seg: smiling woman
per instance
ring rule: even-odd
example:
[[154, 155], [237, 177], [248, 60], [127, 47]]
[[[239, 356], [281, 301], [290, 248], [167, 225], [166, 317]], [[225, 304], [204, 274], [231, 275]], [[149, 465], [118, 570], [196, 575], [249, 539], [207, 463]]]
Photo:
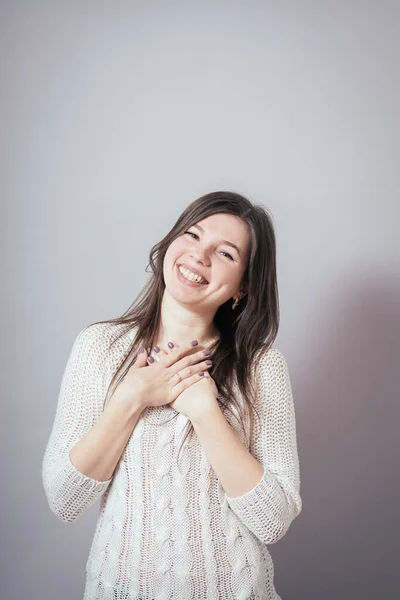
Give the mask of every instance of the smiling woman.
[[198, 198], [185, 209], [169, 232], [150, 252], [151, 277], [131, 307], [121, 317], [88, 325], [77, 335], [62, 380], [55, 421], [43, 461], [43, 482], [51, 510], [63, 521], [74, 522], [101, 497], [101, 510], [86, 567], [85, 600], [139, 599], [280, 600], [274, 586], [274, 568], [267, 546], [281, 539], [302, 508], [294, 405], [288, 368], [284, 355], [273, 345], [279, 326], [275, 236], [272, 219], [265, 208], [234, 192], [217, 191]]
[[[188, 230], [171, 242], [165, 254], [163, 272], [166, 288], [164, 301], [170, 304], [169, 295], [175, 296], [175, 304], [185, 302], [185, 307], [197, 305], [196, 312], [207, 310], [208, 314], [214, 316], [218, 309], [222, 305], [232, 297], [242, 297], [245, 291], [241, 289], [241, 281], [248, 264], [250, 237], [247, 224], [235, 215], [224, 213], [215, 213], [196, 223]], [[201, 298], [196, 294], [190, 294], [190, 289], [203, 287]], [[174, 289], [174, 280], [176, 276], [184, 285]], [[193, 322], [193, 311], [191, 308], [188, 317], [188, 323]], [[235, 242], [226, 240], [228, 234]], [[191, 229], [197, 228], [199, 233], [192, 232]], [[228, 247], [232, 248], [231, 253], [227, 252]]]

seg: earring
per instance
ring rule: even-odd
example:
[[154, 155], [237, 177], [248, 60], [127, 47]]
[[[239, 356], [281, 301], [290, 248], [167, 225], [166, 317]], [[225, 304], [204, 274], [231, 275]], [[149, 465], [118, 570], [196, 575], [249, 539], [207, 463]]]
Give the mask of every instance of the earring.
[[232, 305], [232, 310], [234, 310], [237, 306], [237, 305], [239, 302], [239, 298], [236, 298], [233, 304]]

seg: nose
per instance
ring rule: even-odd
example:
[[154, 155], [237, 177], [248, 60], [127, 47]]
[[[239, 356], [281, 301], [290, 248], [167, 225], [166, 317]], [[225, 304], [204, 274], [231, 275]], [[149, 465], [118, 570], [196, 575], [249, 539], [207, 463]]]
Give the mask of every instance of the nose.
[[194, 261], [198, 262], [205, 266], [209, 266], [210, 264], [210, 260], [208, 252], [206, 248], [201, 248], [197, 247], [195, 251], [192, 251], [191, 256], [192, 257]]

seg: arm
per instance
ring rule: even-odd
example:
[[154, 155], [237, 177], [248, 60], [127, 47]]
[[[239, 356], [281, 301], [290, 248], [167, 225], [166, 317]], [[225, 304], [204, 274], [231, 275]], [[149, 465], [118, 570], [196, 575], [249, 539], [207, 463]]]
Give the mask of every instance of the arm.
[[117, 398], [118, 390], [108, 403], [100, 417], [87, 433], [72, 449], [69, 454], [70, 459], [76, 469], [87, 476], [98, 481], [111, 481], [114, 472], [129, 439], [144, 409], [137, 404], [132, 406], [119, 404]]
[[238, 517], [259, 540], [266, 544], [277, 542], [287, 531], [292, 521], [302, 510], [302, 501], [299, 493], [300, 485], [294, 406], [287, 363], [282, 353], [276, 348], [271, 348], [261, 359], [256, 375], [257, 409], [260, 419], [260, 425], [256, 415], [254, 427], [261, 427], [261, 433], [253, 431], [252, 436], [255, 441], [253, 455], [244, 447], [239, 437], [224, 417], [218, 406], [210, 408], [192, 420], [196, 432], [210, 462], [224, 488], [226, 501]]
[[123, 411], [121, 407], [109, 402], [103, 413], [102, 407], [106, 392], [105, 377], [108, 352], [107, 338], [102, 333], [103, 324], [96, 324], [80, 331], [74, 343], [62, 379], [55, 419], [42, 464], [42, 478], [47, 499], [52, 512], [63, 522], [74, 522], [103, 495], [112, 480], [113, 471], [140, 416], [141, 410]]

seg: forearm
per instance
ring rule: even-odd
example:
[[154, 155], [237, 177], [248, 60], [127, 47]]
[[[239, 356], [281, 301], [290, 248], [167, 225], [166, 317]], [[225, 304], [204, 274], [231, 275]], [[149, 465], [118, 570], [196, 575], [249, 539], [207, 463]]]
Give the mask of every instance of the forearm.
[[144, 407], [138, 404], [134, 405], [124, 405], [113, 398], [106, 406], [100, 417], [87, 433], [71, 450], [69, 454], [70, 459], [76, 469], [87, 476], [100, 481], [105, 481], [111, 478], [129, 439], [140, 417]]
[[261, 479], [264, 472], [263, 468], [242, 443], [238, 435], [225, 418], [219, 407], [216, 403], [214, 407], [191, 419], [194, 428], [207, 457], [227, 495], [234, 497], [240, 496], [250, 491]]
[[269, 470], [264, 468], [261, 464], [247, 449], [242, 443], [239, 436], [225, 418], [220, 408], [216, 406], [191, 420], [203, 449], [225, 492], [225, 498], [232, 509], [240, 519], [254, 534], [262, 542], [268, 544], [274, 543], [284, 535], [293, 519], [301, 511], [301, 497], [287, 476], [274, 474]]

